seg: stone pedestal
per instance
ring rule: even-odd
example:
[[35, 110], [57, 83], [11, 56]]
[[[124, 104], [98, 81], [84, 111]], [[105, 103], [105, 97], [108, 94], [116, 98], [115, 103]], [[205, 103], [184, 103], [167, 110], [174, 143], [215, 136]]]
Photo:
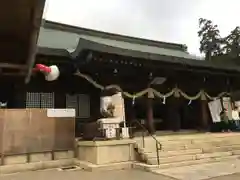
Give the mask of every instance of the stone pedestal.
[[127, 139], [125, 140], [121, 140], [101, 141], [94, 141], [96, 142], [90, 141], [86, 141], [78, 142], [78, 160], [83, 161], [89, 162], [93, 164], [100, 165], [116, 163], [127, 162], [131, 162], [135, 160], [134, 147], [134, 140]]
[[116, 129], [120, 128], [119, 127], [119, 123], [123, 121], [119, 118], [101, 118], [103, 119], [99, 119], [97, 122], [100, 124], [100, 128], [105, 130], [106, 139], [107, 138], [109, 139], [116, 138]]

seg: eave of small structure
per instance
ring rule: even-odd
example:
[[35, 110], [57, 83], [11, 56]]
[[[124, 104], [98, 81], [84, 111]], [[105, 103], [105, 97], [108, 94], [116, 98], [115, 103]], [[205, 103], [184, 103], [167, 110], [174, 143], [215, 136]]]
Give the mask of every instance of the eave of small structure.
[[[0, 52], [1, 56], [0, 61], [0, 68], [4, 73], [5, 71], [9, 74], [16, 75], [14, 76], [22, 75], [30, 77], [30, 73], [31, 65], [35, 58], [36, 52], [36, 47], [39, 29], [41, 25], [43, 11], [45, 3], [45, 0], [9, 0], [7, 1], [1, 1], [0, 6], [0, 26], [1, 24], [0, 33]], [[1, 75], [5, 75], [2, 72]]]

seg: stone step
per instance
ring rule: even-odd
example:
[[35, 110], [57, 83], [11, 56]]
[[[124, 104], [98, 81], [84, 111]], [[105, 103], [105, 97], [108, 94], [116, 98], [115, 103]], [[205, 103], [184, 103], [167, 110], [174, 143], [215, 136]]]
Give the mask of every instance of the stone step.
[[[236, 137], [225, 137], [210, 139], [212, 138], [205, 138], [200, 140], [196, 139], [185, 140], [179, 141], [168, 141], [164, 142], [158, 141], [163, 145], [169, 145], [186, 144], [198, 144], [207, 143], [211, 143], [216, 142], [214, 143], [228, 142], [232, 142], [230, 143], [235, 142], [233, 143], [239, 142], [239, 140], [240, 136]], [[149, 143], [155, 143], [155, 141], [154, 140], [150, 141], [149, 139]]]
[[[183, 155], [179, 156], [175, 156], [165, 157], [161, 157], [159, 158], [159, 162], [162, 164], [177, 162], [183, 161], [187, 161], [194, 160], [195, 158], [195, 156], [193, 155]], [[157, 158], [149, 158], [148, 160], [147, 158], [147, 163], [149, 164], [156, 165], [157, 163]]]
[[[187, 144], [171, 145], [162, 145], [162, 150], [164, 151], [179, 150], [196, 149], [202, 148], [204, 147], [206, 149], [211, 149], [217, 147], [234, 146], [240, 146], [240, 141], [236, 142], [222, 141], [216, 141], [214, 142], [201, 143]], [[146, 148], [148, 151], [149, 152], [156, 151], [156, 147], [150, 146]]]
[[[165, 157], [174, 156], [185, 155], [196, 154], [209, 153], [226, 152], [232, 152], [232, 154], [236, 155], [240, 155], [240, 145], [234, 145], [230, 146], [216, 147], [205, 148], [205, 147], [201, 149], [188, 149], [184, 150], [170, 151], [160, 151], [159, 154], [160, 157]], [[157, 156], [157, 155], [156, 151], [152, 152], [145, 152], [146, 157], [149, 158], [156, 158]]]
[[229, 152], [218, 152], [210, 153], [196, 154], [195, 156], [196, 160], [210, 158], [224, 157], [228, 156], [232, 156], [233, 154], [231, 151]]
[[216, 147], [203, 147], [202, 149], [203, 153], [207, 153], [220, 152], [232, 151], [236, 151], [240, 150], [240, 144], [235, 144], [237, 145], [231, 145]]
[[[161, 137], [157, 136], [156, 139], [162, 144], [170, 144], [185, 143], [190, 144], [188, 143], [197, 142], [210, 142], [214, 141], [231, 140], [238, 140], [240, 138], [240, 134], [231, 135], [231, 136], [227, 134], [228, 135], [217, 136], [217, 137], [210, 135], [206, 135], [202, 137], [199, 135], [194, 137], [186, 138], [181, 138], [177, 137], [169, 139], [165, 139]], [[147, 137], [143, 140], [145, 140], [145, 144], [148, 144], [148, 142], [155, 142], [152, 137]], [[141, 138], [137, 138], [136, 140], [138, 143], [142, 143], [142, 139]], [[197, 137], [200, 136], [201, 138]]]
[[232, 153], [234, 155], [240, 155], [240, 150], [233, 150]]
[[162, 164], [160, 163], [159, 167], [160, 169], [169, 168], [184, 166], [189, 166], [197, 164], [211, 163], [223, 161], [229, 161], [239, 159], [239, 155], [234, 155], [236, 156], [227, 156], [223, 157], [209, 158], [202, 159], [196, 160], [183, 161], [179, 162], [169, 163]]
[[[199, 144], [185, 145], [185, 146], [183, 145], [185, 149], [196, 149], [201, 148], [206, 150], [209, 149], [214, 149], [224, 147], [230, 147], [228, 148], [233, 147], [240, 146], [240, 142], [237, 143], [239, 144], [229, 143], [207, 143]], [[175, 147], [167, 147], [167, 149], [172, 149]]]
[[[197, 160], [213, 158], [226, 157], [232, 156], [233, 154], [233, 152], [213, 152], [215, 153], [193, 154], [179, 155], [164, 157], [160, 157], [159, 160], [161, 164], [166, 164], [170, 163], [186, 161]], [[152, 157], [154, 158], [148, 158], [147, 161], [150, 164], [157, 164], [157, 157]]]
[[[215, 139], [228, 138], [238, 138], [239, 140], [240, 134], [240, 133], [216, 133], [216, 134], [211, 133], [207, 133], [205, 134], [201, 134], [189, 135], [185, 135], [167, 136], [156, 136], [157, 140], [164, 143], [165, 142], [178, 141], [182, 141], [193, 140], [202, 141], [200, 140], [207, 141], [205, 140], [211, 141]], [[147, 139], [146, 137], [145, 139]], [[151, 139], [150, 137], [149, 139]]]
[[[208, 146], [218, 146], [235, 144], [239, 144], [240, 135], [238, 134], [239, 135], [229, 136], [227, 133], [227, 136], [216, 137], [212, 138], [211, 136], [206, 136], [205, 138], [185, 139], [181, 140], [175, 139], [176, 140], [172, 139], [171, 141], [159, 141], [166, 150], [175, 150], [173, 149], [179, 150], [188, 149], [197, 147]], [[155, 149], [156, 149], [156, 141], [151, 137], [152, 138], [148, 137], [149, 138], [145, 138], [145, 149], [148, 149], [149, 153], [150, 152]], [[141, 139], [136, 140], [136, 141], [139, 145], [139, 147], [143, 147], [143, 143]], [[173, 146], [174, 148], [174, 149], [172, 148]]]
[[[172, 143], [174, 142], [168, 143], [162, 143], [162, 149], [166, 151], [175, 150], [193, 149], [198, 149], [202, 147], [210, 148], [213, 147], [219, 147], [229, 145], [235, 145], [239, 144], [240, 145], [239, 139], [225, 139], [223, 140], [218, 140], [206, 142], [202, 141], [194, 141], [182, 142], [178, 142]], [[145, 143], [145, 148], [146, 152], [151, 152], [156, 150], [156, 144], [154, 140], [153, 141]], [[140, 144], [139, 147], [142, 147]]]
[[234, 155], [236, 156], [219, 157], [215, 158], [209, 158], [197, 160], [185, 161], [171, 163], [161, 164], [160, 162], [160, 165], [151, 165], [143, 163], [138, 163], [140, 162], [133, 163], [133, 168], [138, 169], [139, 169], [152, 172], [156, 171], [158, 169], [164, 169], [178, 167], [186, 166], [190, 166], [200, 164], [208, 164], [227, 161], [232, 161], [238, 159], [240, 159], [240, 156], [238, 155]]
[[[160, 151], [159, 153], [159, 157], [165, 157], [176, 156], [185, 155], [198, 154], [202, 153], [202, 149], [190, 149], [188, 150], [171, 151]], [[151, 153], [147, 152], [149, 153], [145, 153], [148, 158], [155, 158], [157, 157], [157, 153], [155, 152], [149, 152]]]

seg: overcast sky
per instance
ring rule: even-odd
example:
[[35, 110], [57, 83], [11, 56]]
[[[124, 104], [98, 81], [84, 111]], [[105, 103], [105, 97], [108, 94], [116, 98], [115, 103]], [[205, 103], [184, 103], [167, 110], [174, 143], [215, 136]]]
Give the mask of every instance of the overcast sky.
[[199, 40], [197, 36], [198, 26], [198, 19], [201, 17], [210, 19], [214, 21], [214, 23], [219, 25], [219, 28], [223, 36], [230, 32], [233, 28], [240, 25], [240, 0], [47, 0], [46, 12], [44, 17], [49, 20], [77, 26], [99, 30], [126, 35], [150, 39], [171, 42], [186, 44], [190, 53], [199, 55]]

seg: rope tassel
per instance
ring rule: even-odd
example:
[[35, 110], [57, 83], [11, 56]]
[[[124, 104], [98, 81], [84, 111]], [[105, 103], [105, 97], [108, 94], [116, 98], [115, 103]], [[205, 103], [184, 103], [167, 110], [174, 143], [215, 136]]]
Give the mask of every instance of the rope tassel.
[[189, 106], [192, 102], [192, 100], [189, 100], [188, 104]]
[[163, 100], [163, 104], [166, 104], [166, 97], [164, 95]]
[[132, 105], [135, 105], [135, 96], [133, 96], [132, 101]]

